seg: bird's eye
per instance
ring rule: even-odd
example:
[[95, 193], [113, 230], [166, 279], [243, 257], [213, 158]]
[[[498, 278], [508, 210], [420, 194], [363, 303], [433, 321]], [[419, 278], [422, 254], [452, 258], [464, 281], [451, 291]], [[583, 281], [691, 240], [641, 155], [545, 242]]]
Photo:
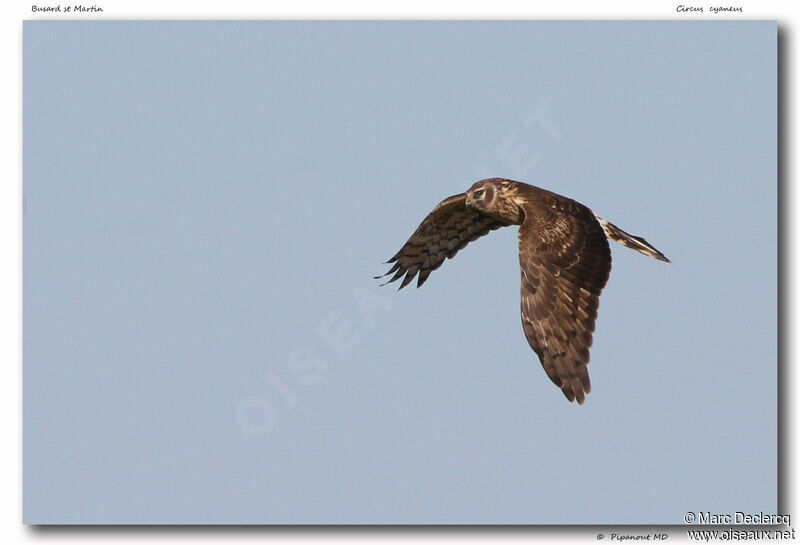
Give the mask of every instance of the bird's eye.
[[482, 189], [481, 189], [474, 191], [474, 193], [473, 194], [475, 198], [479, 198], [482, 197], [485, 191]]

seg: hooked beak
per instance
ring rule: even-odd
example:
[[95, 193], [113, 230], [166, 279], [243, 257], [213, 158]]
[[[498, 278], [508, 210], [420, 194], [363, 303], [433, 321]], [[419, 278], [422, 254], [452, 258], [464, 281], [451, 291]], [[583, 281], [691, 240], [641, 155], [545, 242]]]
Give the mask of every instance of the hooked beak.
[[470, 199], [469, 195], [466, 195], [465, 200], [465, 204], [466, 206], [470, 206], [472, 203], [471, 199]]

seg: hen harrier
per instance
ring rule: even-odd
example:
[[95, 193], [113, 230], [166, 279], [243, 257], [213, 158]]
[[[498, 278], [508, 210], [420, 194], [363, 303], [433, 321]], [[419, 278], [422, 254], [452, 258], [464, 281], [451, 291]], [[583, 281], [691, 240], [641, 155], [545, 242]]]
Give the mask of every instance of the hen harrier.
[[448, 258], [452, 257], [469, 242], [503, 226], [520, 225], [518, 237], [521, 274], [521, 315], [524, 332], [531, 347], [538, 356], [548, 376], [562, 391], [568, 400], [582, 404], [591, 387], [587, 368], [600, 295], [609, 277], [611, 259], [608, 238], [658, 260], [670, 262], [665, 256], [642, 238], [627, 233], [596, 215], [587, 207], [573, 200], [524, 183], [498, 178], [478, 181], [466, 192], [445, 199], [428, 215], [405, 244], [387, 263], [395, 263], [384, 276], [394, 273], [388, 284], [404, 276], [399, 289], [403, 288], [418, 274], [418, 287]]

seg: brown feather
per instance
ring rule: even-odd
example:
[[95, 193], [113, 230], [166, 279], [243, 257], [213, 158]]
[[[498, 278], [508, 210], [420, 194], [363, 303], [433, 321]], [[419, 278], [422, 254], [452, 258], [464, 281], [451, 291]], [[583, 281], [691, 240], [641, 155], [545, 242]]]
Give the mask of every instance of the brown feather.
[[421, 286], [427, 279], [431, 272], [439, 267], [446, 258], [451, 258], [469, 242], [487, 234], [491, 231], [508, 224], [485, 215], [473, 208], [466, 206], [466, 195], [462, 193], [445, 199], [427, 216], [405, 244], [387, 263], [395, 263], [385, 275], [396, 273], [387, 283], [393, 282], [406, 275], [398, 289], [402, 289], [419, 273], [417, 287]]
[[[581, 405], [590, 389], [589, 373], [587, 367], [600, 294], [607, 281], [611, 266], [610, 250], [602, 227], [589, 209], [570, 199], [539, 190], [523, 192], [528, 198], [522, 207], [526, 218], [519, 230], [519, 254], [522, 277], [521, 287], [523, 328], [529, 343], [538, 356], [548, 376], [563, 392], [570, 401], [577, 400]], [[529, 281], [533, 277], [538, 278], [539, 284], [535, 286]]]
[[418, 286], [422, 285], [431, 273], [470, 242], [500, 227], [514, 224], [519, 225], [519, 259], [521, 271], [521, 315], [524, 334], [548, 376], [562, 391], [568, 400], [582, 404], [591, 388], [588, 366], [599, 303], [599, 297], [609, 277], [611, 262], [608, 237], [663, 262], [669, 260], [643, 239], [629, 234], [597, 216], [588, 208], [573, 200], [533, 186], [504, 179], [494, 178], [477, 182], [468, 192], [446, 198], [427, 216], [402, 248], [388, 261], [393, 264], [385, 276], [394, 274], [387, 283], [403, 278], [400, 289], [408, 285], [418, 273]]

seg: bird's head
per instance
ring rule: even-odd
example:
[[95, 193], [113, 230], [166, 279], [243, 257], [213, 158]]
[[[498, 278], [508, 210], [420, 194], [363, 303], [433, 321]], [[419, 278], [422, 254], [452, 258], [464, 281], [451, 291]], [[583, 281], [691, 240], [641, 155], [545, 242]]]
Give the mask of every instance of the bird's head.
[[489, 212], [494, 203], [495, 199], [503, 189], [502, 185], [499, 183], [499, 179], [486, 179], [476, 182], [466, 193], [466, 205], [485, 213]]
[[512, 223], [521, 222], [520, 211], [512, 195], [514, 182], [499, 178], [491, 178], [476, 182], [466, 193], [465, 205], [484, 214]]

